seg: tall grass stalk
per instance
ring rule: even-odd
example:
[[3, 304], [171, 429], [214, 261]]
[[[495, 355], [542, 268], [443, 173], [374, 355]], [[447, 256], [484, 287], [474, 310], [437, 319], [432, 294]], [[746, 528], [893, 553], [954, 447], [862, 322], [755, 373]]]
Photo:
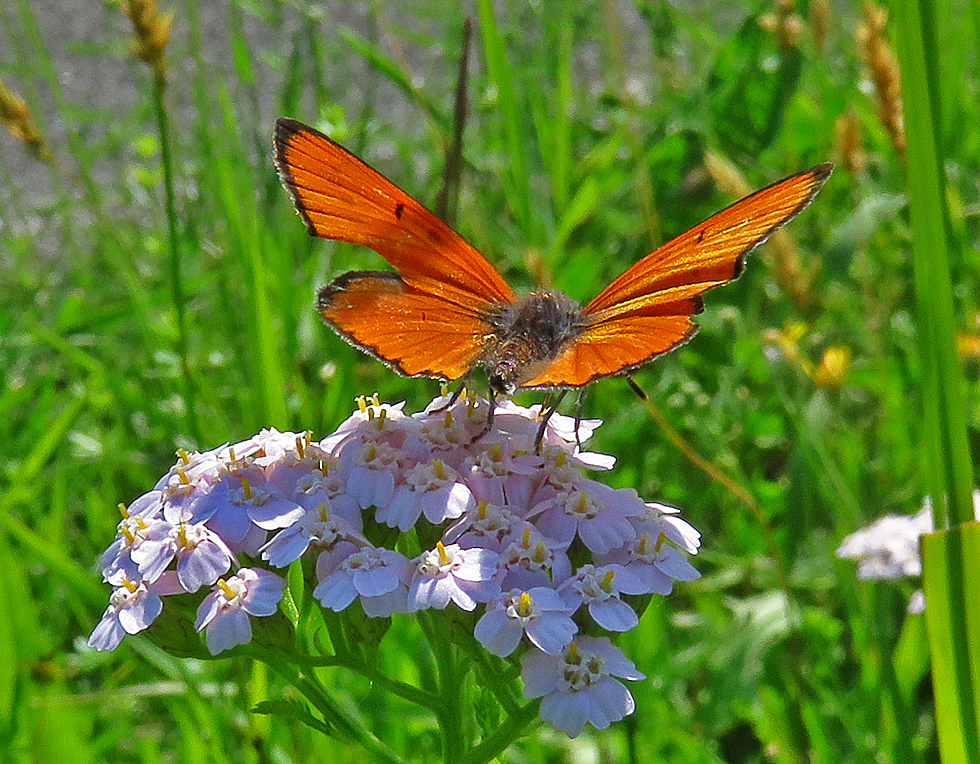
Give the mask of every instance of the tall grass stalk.
[[[928, 627], [933, 666], [933, 680], [940, 745], [944, 762], [980, 761], [980, 736], [977, 713], [980, 708], [980, 688], [974, 680], [980, 661], [980, 645], [970, 624], [980, 621], [980, 604], [967, 596], [967, 579], [978, 575], [977, 557], [971, 556], [967, 525], [975, 519], [972, 498], [973, 477], [966, 432], [962, 374], [956, 352], [956, 335], [949, 256], [949, 214], [946, 201], [945, 160], [939, 68], [941, 55], [937, 7], [931, 0], [905, 0], [897, 5], [907, 138], [908, 182], [914, 256], [919, 342], [923, 363], [925, 419], [923, 451], [927, 454], [926, 491], [932, 496], [935, 528], [945, 530], [924, 542], [923, 555]], [[948, 29], [942, 37], [951, 41], [957, 37]]]

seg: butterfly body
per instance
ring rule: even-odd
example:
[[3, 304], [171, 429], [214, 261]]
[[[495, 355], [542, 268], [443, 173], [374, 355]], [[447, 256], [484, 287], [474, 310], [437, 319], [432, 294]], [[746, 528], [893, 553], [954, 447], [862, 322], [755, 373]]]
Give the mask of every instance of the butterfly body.
[[526, 294], [512, 303], [500, 305], [486, 315], [486, 320], [495, 330], [486, 343], [478, 363], [487, 370], [490, 387], [499, 394], [510, 394], [544, 372], [557, 357], [582, 333], [587, 323], [578, 302], [558, 291], [549, 290]]
[[486, 368], [492, 392], [506, 395], [520, 388], [580, 388], [600, 377], [628, 372], [690, 339], [698, 328], [691, 318], [702, 309], [701, 293], [738, 277], [746, 255], [807, 205], [830, 175], [831, 165], [823, 164], [795, 174], [743, 199], [669, 241], [634, 264], [584, 306], [557, 291], [543, 290], [518, 297], [488, 260], [425, 207], [327, 136], [295, 120], [279, 119], [275, 135], [276, 163], [283, 183], [312, 235], [363, 245], [377, 251], [396, 271], [355, 271], [341, 275], [318, 292], [317, 306], [325, 321], [345, 339], [405, 375], [458, 380], [478, 366]]

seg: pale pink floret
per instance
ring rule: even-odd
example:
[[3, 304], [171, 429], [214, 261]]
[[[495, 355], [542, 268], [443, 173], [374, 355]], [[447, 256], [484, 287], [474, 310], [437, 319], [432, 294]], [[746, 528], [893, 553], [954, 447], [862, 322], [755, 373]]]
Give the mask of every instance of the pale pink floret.
[[338, 612], [344, 610], [358, 597], [367, 615], [374, 617], [387, 616], [394, 612], [407, 612], [407, 590], [414, 568], [410, 560], [395, 551], [366, 545], [358, 546], [348, 541], [341, 541], [330, 550], [320, 554], [317, 560], [317, 576], [319, 581], [312, 594], [324, 606]]
[[499, 592], [499, 586], [492, 580], [495, 573], [498, 556], [496, 552], [479, 548], [463, 549], [457, 545], [444, 546], [440, 541], [436, 549], [425, 553], [416, 559], [416, 573], [409, 590], [408, 602], [411, 612], [426, 608], [444, 609], [451, 601], [463, 610], [472, 611], [479, 602], [488, 600]]
[[216, 654], [240, 644], [251, 641], [252, 629], [249, 616], [268, 616], [275, 613], [285, 586], [285, 581], [274, 573], [260, 569], [243, 568], [226, 580], [220, 580], [213, 590], [202, 602], [197, 611], [196, 627], [198, 631], [205, 630], [209, 652]]
[[534, 650], [529, 652], [522, 658], [522, 679], [525, 685], [524, 696], [530, 698], [542, 697], [540, 717], [571, 737], [576, 737], [588, 722], [600, 730], [632, 713], [636, 704], [627, 688], [614, 677], [634, 680], [646, 678], [625, 655], [606, 638], [579, 636], [557, 656]]
[[322, 501], [314, 508], [306, 511], [296, 523], [280, 531], [260, 549], [262, 558], [268, 560], [274, 567], [284, 567], [299, 558], [312, 546], [322, 549], [330, 547], [340, 540], [360, 538], [358, 531], [344, 517], [334, 512], [334, 504], [339, 502], [335, 500], [330, 502]]
[[690, 563], [684, 553], [669, 543], [666, 533], [653, 534], [644, 531], [638, 537], [624, 546], [605, 555], [596, 555], [596, 562], [602, 565], [611, 564], [620, 564], [632, 575], [643, 583], [645, 593], [669, 594], [672, 590], [674, 580], [693, 580], [699, 578], [700, 574]]
[[185, 591], [192, 592], [204, 585], [210, 585], [229, 569], [234, 556], [221, 537], [204, 525], [181, 523], [173, 525], [162, 521], [152, 527], [150, 534], [137, 549], [132, 550], [132, 556], [144, 578], [150, 581], [156, 580], [175, 558], [177, 562], [177, 576]]
[[405, 532], [414, 526], [420, 515], [424, 514], [429, 523], [438, 524], [447, 519], [455, 519], [474, 507], [476, 503], [469, 487], [460, 481], [460, 476], [454, 469], [437, 458], [412, 466], [405, 471], [402, 483], [398, 486], [387, 505], [380, 505], [374, 516], [376, 520]]
[[88, 644], [98, 650], [114, 650], [126, 634], [135, 634], [147, 628], [163, 610], [161, 595], [175, 594], [182, 590], [173, 571], [164, 574], [151, 584], [144, 581], [134, 581], [123, 575], [118, 575], [111, 581], [116, 587], [110, 596], [110, 603], [89, 639]]
[[536, 524], [544, 534], [556, 540], [568, 544], [577, 535], [590, 550], [598, 554], [605, 553], [622, 545], [637, 535], [630, 518], [642, 516], [645, 510], [643, 502], [632, 489], [613, 489], [596, 481], [584, 480], [560, 490], [554, 498], [541, 503], [532, 512], [539, 515]]
[[588, 563], [577, 570], [575, 576], [563, 582], [558, 590], [566, 602], [573, 611], [583, 604], [587, 605], [590, 615], [597, 624], [608, 631], [621, 632], [634, 628], [638, 623], [638, 616], [631, 606], [621, 599], [622, 594], [643, 594], [648, 592], [643, 582], [632, 574], [623, 566], [614, 564], [597, 567]]
[[539, 649], [550, 654], [556, 654], [568, 645], [578, 628], [570, 616], [571, 611], [558, 593], [548, 587], [536, 587], [529, 590], [514, 589], [496, 596], [487, 606], [487, 610], [475, 627], [474, 635], [489, 652], [502, 657], [509, 655], [517, 648], [522, 636], [526, 633], [529, 641]]

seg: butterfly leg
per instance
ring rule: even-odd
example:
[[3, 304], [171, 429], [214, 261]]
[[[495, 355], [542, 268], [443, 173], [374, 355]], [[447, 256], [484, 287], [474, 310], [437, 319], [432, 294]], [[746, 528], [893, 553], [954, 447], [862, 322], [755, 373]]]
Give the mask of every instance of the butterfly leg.
[[582, 445], [580, 438], [580, 428], [586, 393], [588, 389], [588, 385], [585, 385], [580, 388], [575, 410], [575, 441], [580, 451], [582, 447]]
[[542, 419], [536, 435], [534, 444], [535, 448], [535, 453], [539, 453], [545, 431], [548, 423], [551, 417], [556, 411], [558, 406], [566, 395], [569, 390], [563, 389], [558, 394], [553, 404], [544, 411], [544, 404], [542, 404]]
[[481, 431], [470, 440], [471, 444], [480, 440], [489, 433], [493, 426], [497, 398], [492, 386], [489, 390], [488, 405], [488, 412], [486, 421]]

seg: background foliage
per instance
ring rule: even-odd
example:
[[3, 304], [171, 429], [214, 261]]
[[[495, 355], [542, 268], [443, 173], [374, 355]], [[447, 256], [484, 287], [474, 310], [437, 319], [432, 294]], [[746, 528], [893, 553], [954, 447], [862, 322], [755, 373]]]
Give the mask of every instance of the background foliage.
[[[206, 448], [247, 437], [263, 426], [330, 432], [362, 392], [421, 408], [437, 388], [431, 382], [401, 379], [332, 335], [313, 310], [313, 289], [339, 270], [380, 266], [373, 252], [309, 239], [271, 168], [271, 126], [281, 114], [316, 124], [427, 204], [435, 200], [453, 130], [453, 92], [465, 16], [474, 18], [464, 172], [453, 224], [517, 285], [551, 284], [586, 300], [628, 264], [743, 193], [828, 158], [839, 167], [813, 205], [752, 260], [740, 281], [708, 294], [698, 337], [636, 376], [681, 442], [655, 422], [622, 380], [605, 380], [589, 395], [587, 415], [605, 419], [592, 447], [619, 457], [615, 480], [680, 508], [705, 535], [701, 579], [654, 603], [622, 645], [652, 679], [633, 686], [638, 713], [612, 730], [571, 741], [542, 732], [510, 750], [512, 761], [933, 761], [936, 755], [922, 618], [905, 616], [906, 589], [856, 582], [852, 565], [832, 556], [840, 537], [886, 512], [911, 512], [921, 505], [920, 366], [916, 352], [905, 168], [901, 105], [887, 13], [854, 3], [753, 4], [638, 2], [330, 3], [173, 0], [173, 28], [164, 53], [166, 89], [129, 46], [134, 26], [115, 4], [14, 0], [0, 8], [0, 80], [23, 96], [38, 132], [32, 149], [5, 132], [0, 137], [0, 440], [0, 749], [14, 761], [358, 761], [364, 754], [284, 720], [245, 712], [282, 690], [247, 661], [178, 662], [137, 637], [107, 656], [83, 647], [106, 602], [93, 562], [115, 532], [116, 504], [146, 491], [171, 463], [175, 446]], [[977, 5], [955, 1], [945, 8], [943, 107], [952, 266], [971, 442], [977, 451], [978, 251]], [[385, 701], [365, 682], [327, 671], [324, 676], [397, 749], [431, 759], [434, 740], [428, 721]], [[411, 655], [412, 625], [398, 622], [381, 647], [392, 672]], [[689, 457], [692, 450], [740, 488], [715, 481]]]

